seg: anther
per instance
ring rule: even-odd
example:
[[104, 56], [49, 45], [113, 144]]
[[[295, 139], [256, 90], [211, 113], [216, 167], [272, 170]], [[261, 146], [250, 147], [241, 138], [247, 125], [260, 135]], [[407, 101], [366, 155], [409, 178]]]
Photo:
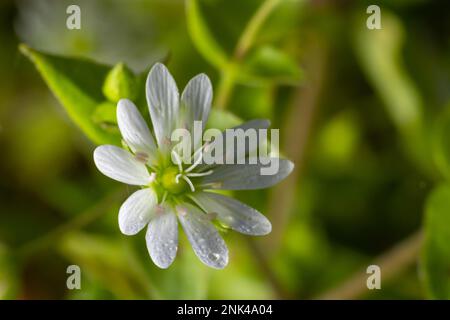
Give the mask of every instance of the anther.
[[139, 151], [137, 152], [136, 152], [134, 156], [136, 160], [140, 162], [145, 163], [147, 162], [149, 157], [147, 153]]

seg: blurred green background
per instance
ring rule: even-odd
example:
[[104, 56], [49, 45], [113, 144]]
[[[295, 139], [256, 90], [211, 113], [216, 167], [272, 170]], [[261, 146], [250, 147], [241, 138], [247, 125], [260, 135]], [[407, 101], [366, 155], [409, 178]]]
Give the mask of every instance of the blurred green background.
[[[79, 1], [24, 0], [0, 2], [0, 156], [0, 299], [313, 299], [317, 298], [354, 299], [399, 299], [450, 298], [450, 189], [446, 183], [450, 176], [450, 5], [449, 1], [413, 0], [366, 1], [288, 0], [123, 1], [115, 0]], [[165, 61], [181, 89], [196, 73], [205, 72], [211, 77], [215, 91], [213, 107], [218, 112], [212, 121], [219, 125], [256, 118], [269, 118], [273, 128], [280, 128], [281, 153], [296, 163], [296, 169], [286, 181], [268, 190], [239, 192], [233, 195], [269, 216], [274, 231], [266, 237], [250, 238], [231, 231], [223, 235], [231, 253], [228, 267], [220, 272], [203, 266], [183, 239], [176, 261], [168, 270], [159, 270], [151, 261], [145, 248], [144, 231], [132, 238], [121, 234], [117, 224], [118, 208], [125, 197], [133, 191], [99, 174], [91, 160], [95, 144], [81, 131], [48, 88], [48, 81], [18, 49], [20, 42], [29, 45], [21, 50], [30, 57], [30, 47], [43, 52], [73, 57], [85, 57], [111, 66], [123, 61], [138, 75], [157, 61]], [[381, 267], [382, 290], [367, 290], [365, 269], [373, 262]], [[81, 290], [66, 289], [66, 267], [72, 264], [79, 265], [82, 273]], [[66, 29], [66, 7], [77, 3], [81, 9], [81, 30]], [[367, 8], [371, 3], [381, 6], [381, 30], [366, 29]], [[107, 116], [99, 120], [99, 126], [109, 126]]]

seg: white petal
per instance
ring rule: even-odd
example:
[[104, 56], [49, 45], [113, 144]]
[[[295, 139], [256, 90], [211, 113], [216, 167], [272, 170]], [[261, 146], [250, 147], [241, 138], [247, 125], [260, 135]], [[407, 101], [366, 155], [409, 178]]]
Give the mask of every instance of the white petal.
[[122, 205], [119, 211], [118, 221], [121, 232], [126, 235], [132, 235], [136, 234], [145, 227], [152, 217], [157, 201], [157, 195], [151, 188], [145, 188], [135, 192], [130, 196], [127, 199]]
[[[234, 149], [226, 150], [226, 131], [222, 131], [222, 146], [219, 145], [218, 148], [215, 148], [215, 143], [219, 143], [213, 141], [210, 148], [206, 149], [208, 150], [203, 153], [214, 152], [214, 158], [222, 158], [223, 163], [225, 163], [225, 160], [229, 154], [237, 154], [237, 144], [235, 144]], [[249, 129], [257, 130], [263, 129], [267, 129], [270, 125], [270, 121], [266, 119], [254, 119], [237, 126], [230, 129], [232, 130], [241, 129], [245, 131]], [[245, 148], [244, 157], [256, 151], [259, 145], [259, 138], [258, 142], [255, 146], [251, 145], [249, 146], [246, 142]], [[217, 165], [212, 164], [208, 165], [206, 164], [202, 164], [198, 166], [198, 171], [205, 171], [216, 166]], [[237, 161], [240, 159], [236, 159], [236, 163]]]
[[230, 190], [238, 190], [261, 189], [273, 186], [288, 176], [294, 168], [294, 164], [290, 161], [285, 159], [278, 159], [278, 170], [275, 174], [269, 175], [261, 175], [261, 168], [266, 168], [269, 166], [265, 166], [260, 163], [254, 164], [225, 164], [214, 167], [213, 173], [202, 178], [200, 185], [206, 188]]
[[118, 102], [117, 109], [117, 119], [119, 128], [123, 138], [130, 148], [135, 153], [139, 152], [146, 154], [149, 158], [151, 163], [155, 161], [157, 149], [154, 140], [146, 123], [142, 116], [134, 104], [134, 103], [127, 99], [122, 99]]
[[[249, 155], [257, 151], [261, 144], [267, 143], [267, 141], [260, 142], [259, 135], [259, 129], [267, 129], [270, 125], [270, 121], [266, 119], [254, 119], [232, 128], [232, 130], [237, 130], [242, 129], [244, 132], [248, 130], [255, 130], [257, 138], [256, 144], [245, 144], [245, 149], [241, 157], [238, 151], [238, 146], [239, 145], [235, 144], [233, 149], [226, 149], [226, 144], [223, 149], [226, 153], [223, 161], [232, 155], [236, 155], [236, 164], [239, 160], [244, 159]], [[226, 131], [224, 131], [223, 136], [223, 141], [226, 141]]]
[[146, 85], [146, 95], [152, 122], [158, 144], [160, 148], [165, 149], [169, 146], [171, 136], [179, 111], [179, 93], [175, 81], [165, 66], [161, 63], [157, 63], [151, 69], [147, 78]]
[[97, 147], [94, 151], [94, 161], [100, 172], [113, 179], [131, 185], [147, 185], [151, 180], [149, 172], [144, 164], [136, 160], [130, 152], [115, 146], [109, 145], [104, 145]]
[[214, 226], [203, 212], [197, 208], [189, 204], [185, 204], [177, 207], [177, 211], [179, 219], [190, 243], [195, 253], [200, 260], [207, 265], [213, 268], [222, 269], [228, 264], [228, 250], [224, 241]]
[[[204, 74], [199, 74], [190, 80], [186, 86], [181, 96], [180, 116], [181, 123], [178, 123], [179, 127], [185, 128], [193, 133], [194, 121], [201, 121], [202, 123], [201, 129], [204, 129], [207, 121], [211, 106], [212, 96], [212, 86], [208, 77]], [[192, 142], [193, 150], [197, 150], [201, 145], [202, 136], [200, 135], [192, 135]]]
[[271, 232], [271, 224], [267, 218], [259, 212], [253, 208], [248, 206], [241, 202], [231, 198], [216, 193], [206, 192], [199, 192], [191, 196], [194, 201], [207, 212], [213, 212], [217, 214], [217, 219], [226, 225], [239, 232], [250, 235], [265, 235]]
[[146, 236], [146, 243], [151, 258], [157, 266], [164, 269], [169, 267], [174, 260], [177, 252], [178, 242], [178, 225], [176, 216], [172, 210], [166, 207], [159, 207], [164, 209], [165, 211], [157, 214], [149, 223]]
[[203, 74], [199, 74], [189, 81], [181, 96], [182, 106], [186, 110], [183, 110], [187, 127], [190, 131], [194, 121], [202, 121], [203, 129], [207, 121], [211, 106], [212, 97], [213, 95], [211, 82], [207, 75]]

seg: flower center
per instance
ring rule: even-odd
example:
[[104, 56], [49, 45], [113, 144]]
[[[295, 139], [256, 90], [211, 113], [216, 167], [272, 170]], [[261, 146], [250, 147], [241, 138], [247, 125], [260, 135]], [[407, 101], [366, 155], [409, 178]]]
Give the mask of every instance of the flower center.
[[165, 169], [164, 170], [161, 177], [161, 183], [164, 188], [168, 191], [173, 194], [178, 194], [188, 190], [189, 188], [187, 182], [181, 179], [176, 178], [179, 173], [178, 167], [172, 166]]

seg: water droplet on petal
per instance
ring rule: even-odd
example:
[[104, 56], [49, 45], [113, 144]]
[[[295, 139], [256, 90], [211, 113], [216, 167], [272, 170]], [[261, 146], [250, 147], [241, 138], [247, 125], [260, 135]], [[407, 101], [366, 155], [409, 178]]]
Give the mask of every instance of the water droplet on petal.
[[220, 255], [217, 253], [210, 253], [209, 252], [208, 257], [210, 260], [215, 262], [216, 261], [220, 259]]

